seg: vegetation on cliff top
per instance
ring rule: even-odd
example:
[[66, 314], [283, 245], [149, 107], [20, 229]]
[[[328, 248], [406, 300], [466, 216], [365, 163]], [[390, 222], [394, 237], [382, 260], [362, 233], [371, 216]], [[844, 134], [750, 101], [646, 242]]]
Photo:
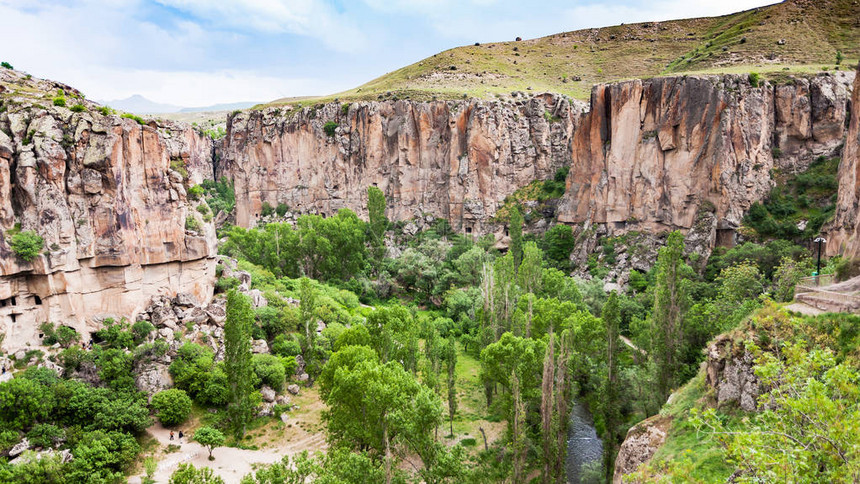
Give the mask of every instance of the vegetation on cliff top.
[[639, 23], [562, 33], [531, 40], [491, 43], [459, 47], [442, 52], [382, 76], [354, 89], [322, 98], [277, 100], [270, 104], [313, 104], [336, 98], [343, 100], [411, 99], [422, 100], [470, 97], [485, 98], [508, 94], [512, 91], [556, 92], [587, 100], [593, 84], [618, 80], [681, 73], [740, 73], [759, 72], [765, 77], [792, 72], [815, 72], [854, 65], [860, 57], [860, 33], [855, 20], [860, 17], [860, 5], [852, 0], [789, 1], [720, 17]]

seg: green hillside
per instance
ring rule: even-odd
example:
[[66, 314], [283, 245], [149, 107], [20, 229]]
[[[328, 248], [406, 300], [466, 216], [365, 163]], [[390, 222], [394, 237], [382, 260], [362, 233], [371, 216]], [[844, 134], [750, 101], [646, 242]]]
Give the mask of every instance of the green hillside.
[[[387, 74], [354, 89], [334, 95], [299, 101], [303, 104], [334, 99], [347, 100], [369, 100], [399, 98], [419, 99], [472, 97], [487, 98], [517, 90], [538, 92], [550, 90], [586, 100], [594, 83], [679, 73], [723, 73], [756, 71], [760, 73], [811, 72], [836, 68], [837, 52], [842, 52], [841, 65], [854, 65], [860, 57], [860, 3], [853, 0], [787, 0], [786, 2], [720, 17], [641, 23], [562, 33], [530, 40], [491, 43], [453, 48]], [[272, 104], [297, 103], [297, 99], [279, 99]]]

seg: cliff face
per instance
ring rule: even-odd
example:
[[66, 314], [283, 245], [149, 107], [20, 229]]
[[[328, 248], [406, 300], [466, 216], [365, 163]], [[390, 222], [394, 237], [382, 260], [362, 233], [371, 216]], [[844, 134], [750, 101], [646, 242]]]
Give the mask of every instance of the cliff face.
[[712, 227], [705, 227], [712, 245], [721, 229], [729, 240], [750, 205], [766, 196], [772, 185], [770, 170], [796, 171], [804, 169], [817, 155], [833, 153], [843, 141], [851, 74], [839, 73], [834, 76], [820, 76], [809, 79], [796, 79], [786, 85], [753, 87], [745, 76], [674, 77], [632, 81], [595, 87], [592, 93], [591, 111], [575, 134], [572, 147], [572, 163], [566, 192], [559, 208], [559, 220], [568, 223], [605, 224], [605, 232], [611, 234], [637, 230], [651, 233], [676, 229], [693, 230], [700, 210], [714, 212]]
[[[577, 224], [597, 235], [617, 235], [634, 230], [650, 234], [677, 229], [685, 231], [703, 247], [696, 250], [706, 257], [715, 243], [731, 243], [749, 205], [764, 198], [772, 187], [771, 170], [801, 171], [819, 155], [834, 155], [844, 140], [853, 73], [836, 73], [753, 87], [746, 75], [658, 78], [595, 86], [588, 110], [549, 94], [517, 102], [376, 102], [306, 108], [291, 115], [274, 108], [235, 115], [230, 120], [218, 173], [236, 181], [238, 224], [253, 225], [264, 203], [285, 203], [298, 212], [330, 214], [343, 207], [364, 213], [366, 186], [377, 185], [387, 194], [390, 219], [403, 220], [428, 214], [450, 220], [454, 228], [467, 232], [501, 232], [490, 220], [505, 198], [534, 180], [550, 178], [561, 167], [570, 166], [566, 192], [555, 213], [561, 223]], [[326, 122], [337, 128], [327, 135]]]
[[[3, 69], [0, 73], [0, 203], [0, 330], [6, 335], [2, 345], [9, 350], [37, 340], [38, 326], [45, 321], [68, 325], [85, 334], [96, 328], [96, 318], [130, 316], [144, 308], [154, 293], [190, 292], [202, 301], [211, 297], [214, 274], [214, 228], [206, 223], [200, 233], [185, 230], [185, 217], [196, 216], [186, 196], [187, 181], [175, 168], [186, 164], [191, 181], [211, 176], [212, 141], [183, 125], [139, 125], [136, 121], [99, 113], [95, 105], [75, 98], [76, 90], [55, 83], [25, 78], [19, 73]], [[29, 262], [14, 254], [9, 243], [16, 226], [25, 231], [34, 231], [45, 240], [40, 255]], [[79, 113], [51, 103], [58, 89], [65, 91], [67, 105], [82, 104]]]
[[[345, 108], [333, 102], [318, 109], [306, 108], [289, 117], [277, 109], [239, 113], [230, 118], [218, 174], [235, 180], [238, 225], [253, 225], [265, 201], [273, 206], [281, 202], [302, 213], [332, 214], [341, 208], [349, 208], [362, 215], [365, 211], [367, 186], [376, 185], [387, 195], [389, 219], [402, 220], [429, 215], [448, 219], [454, 228], [482, 233], [495, 230], [489, 219], [513, 191], [537, 179], [551, 178], [559, 168], [570, 164], [570, 142], [584, 106], [561, 96], [544, 95], [517, 102], [466, 101], [418, 103], [409, 101], [356, 103]], [[333, 133], [325, 133], [326, 122], [338, 124]]]
[[860, 209], [860, 74], [855, 79], [853, 94], [851, 105], [850, 122], [841, 164], [838, 173], [839, 184], [835, 220], [824, 229], [828, 231], [828, 241], [826, 247], [827, 254], [831, 256], [841, 254], [848, 258], [855, 258], [860, 257], [860, 217], [858, 213]]

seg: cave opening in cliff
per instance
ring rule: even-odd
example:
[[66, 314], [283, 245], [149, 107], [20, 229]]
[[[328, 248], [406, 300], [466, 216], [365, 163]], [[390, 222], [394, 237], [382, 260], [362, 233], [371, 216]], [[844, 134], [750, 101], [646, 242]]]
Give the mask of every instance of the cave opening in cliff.
[[10, 314], [11, 321], [12, 323], [16, 323], [16, 315], [14, 314]]
[[471, 234], [472, 232], [472, 227], [467, 227], [466, 226], [465, 231], [467, 234]]
[[14, 306], [18, 304], [16, 304], [16, 298], [14, 297], [12, 297], [8, 300], [10, 301], [10, 305]]
[[40, 297], [38, 295], [34, 295], [34, 301], [36, 305], [42, 305], [42, 301]]

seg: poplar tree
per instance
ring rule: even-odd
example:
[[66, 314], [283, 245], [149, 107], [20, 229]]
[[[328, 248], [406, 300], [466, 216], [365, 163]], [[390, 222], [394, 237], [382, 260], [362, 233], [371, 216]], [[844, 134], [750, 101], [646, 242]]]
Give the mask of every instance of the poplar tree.
[[253, 390], [253, 374], [251, 344], [251, 331], [254, 315], [249, 299], [235, 290], [228, 292], [226, 311], [226, 319], [224, 328], [225, 354], [224, 364], [229, 384], [229, 397], [228, 410], [235, 435], [238, 439], [243, 437], [248, 423], [253, 416], [255, 404], [251, 398]]
[[664, 247], [659, 250], [655, 286], [655, 301], [652, 317], [652, 349], [651, 353], [655, 363], [657, 374], [657, 388], [659, 397], [663, 402], [669, 396], [682, 363], [680, 359], [684, 336], [683, 331], [683, 317], [689, 302], [683, 276], [691, 269], [683, 262], [684, 239], [680, 232], [676, 231], [670, 234]]
[[618, 296], [613, 290], [603, 308], [602, 318], [606, 328], [607, 345], [606, 349], [607, 361], [607, 372], [604, 384], [602, 409], [605, 425], [605, 433], [603, 437], [604, 447], [604, 467], [606, 474], [607, 482], [611, 481], [614, 471], [614, 461], [617, 450], [617, 436], [620, 419], [618, 377], [618, 350], [620, 314]]
[[371, 251], [372, 258], [376, 263], [380, 263], [384, 256], [385, 251], [384, 238], [388, 225], [388, 221], [385, 214], [386, 204], [386, 200], [382, 191], [378, 188], [374, 186], [370, 186], [367, 191], [368, 199], [367, 205], [369, 221], [369, 227]]
[[448, 403], [448, 409], [450, 425], [450, 435], [453, 436], [453, 420], [458, 408], [458, 404], [456, 390], [456, 369], [457, 357], [456, 342], [453, 336], [449, 336], [445, 350], [445, 358], [447, 366], [447, 381]]
[[523, 218], [519, 210], [515, 205], [510, 210], [509, 230], [510, 240], [511, 238], [510, 250], [513, 256], [515, 270], [518, 270], [523, 258], [522, 232], [523, 228]]

